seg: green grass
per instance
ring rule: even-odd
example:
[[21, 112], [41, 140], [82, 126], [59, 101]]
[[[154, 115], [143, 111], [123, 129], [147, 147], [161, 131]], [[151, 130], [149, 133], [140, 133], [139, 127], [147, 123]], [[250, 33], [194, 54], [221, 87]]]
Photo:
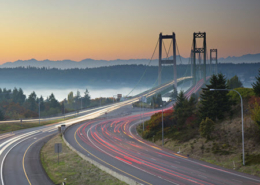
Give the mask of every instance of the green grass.
[[12, 123], [4, 123], [0, 124], [0, 134], [2, 134], [8, 132], [13, 132], [13, 131], [25, 129], [30, 128], [37, 127], [45, 125], [47, 125], [60, 122], [66, 120], [73, 118], [75, 117], [68, 117], [64, 119], [63, 118], [59, 119], [45, 121], [41, 121], [41, 124], [38, 123], [40, 122], [25, 122], [19, 123], [21, 122], [17, 123], [18, 122]]
[[[41, 161], [44, 168], [46, 172], [52, 181], [56, 184], [60, 184], [65, 181], [67, 185], [77, 185], [82, 184], [86, 185], [90, 184], [101, 185], [122, 185], [126, 183], [120, 181], [114, 177], [101, 170], [88, 162], [84, 160], [74, 152], [68, 148], [62, 139], [60, 135], [57, 135], [45, 144], [41, 151]], [[62, 152], [60, 155], [60, 162], [58, 166], [57, 159], [57, 155], [54, 151], [54, 143], [62, 143]]]

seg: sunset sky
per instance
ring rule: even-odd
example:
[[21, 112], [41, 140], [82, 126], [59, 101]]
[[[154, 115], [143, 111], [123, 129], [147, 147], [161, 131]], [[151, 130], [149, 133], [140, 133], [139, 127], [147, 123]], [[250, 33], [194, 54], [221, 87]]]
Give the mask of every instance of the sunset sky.
[[190, 52], [192, 41], [192, 34], [199, 31], [207, 33], [207, 41], [208, 49], [216, 47], [219, 51], [219, 57], [238, 56], [246, 54], [251, 54], [260, 53], [260, 0], [141, 0], [31, 0], [11, 0], [5, 1], [1, 0], [0, 5], [0, 64], [7, 62], [12, 62], [18, 60], [25, 60], [33, 58], [40, 60], [48, 59], [53, 60], [60, 60], [69, 59], [77, 61], [88, 58], [97, 59], [114, 60], [112, 59], [150, 58], [157, 41], [159, 33], [168, 34], [175, 32], [181, 56], [188, 57]]

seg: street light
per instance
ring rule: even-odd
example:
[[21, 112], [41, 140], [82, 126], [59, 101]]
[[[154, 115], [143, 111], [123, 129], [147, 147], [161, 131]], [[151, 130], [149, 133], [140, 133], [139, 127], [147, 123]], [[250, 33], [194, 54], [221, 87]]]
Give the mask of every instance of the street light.
[[64, 121], [65, 119], [65, 100], [67, 99], [64, 99], [63, 102], [64, 114]]
[[163, 100], [162, 102], [162, 147], [164, 144], [164, 128], [163, 115]]
[[233, 89], [210, 89], [210, 91], [233, 91], [237, 93], [240, 97], [241, 101], [241, 112], [242, 128], [242, 146], [243, 160], [243, 164], [245, 167], [245, 162], [244, 147], [244, 132], [243, 117], [243, 102], [241, 94], [237, 91]]

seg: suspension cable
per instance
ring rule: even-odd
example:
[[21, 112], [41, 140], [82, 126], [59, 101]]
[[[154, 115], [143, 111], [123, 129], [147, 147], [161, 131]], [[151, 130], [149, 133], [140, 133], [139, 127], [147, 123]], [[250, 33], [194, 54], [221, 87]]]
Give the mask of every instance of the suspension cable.
[[145, 71], [144, 72], [139, 80], [132, 90], [126, 95], [129, 96], [134, 90], [143, 78], [149, 66], [152, 61], [153, 58], [159, 42], [159, 39], [158, 39], [154, 50], [150, 60], [147, 66], [146, 67]]

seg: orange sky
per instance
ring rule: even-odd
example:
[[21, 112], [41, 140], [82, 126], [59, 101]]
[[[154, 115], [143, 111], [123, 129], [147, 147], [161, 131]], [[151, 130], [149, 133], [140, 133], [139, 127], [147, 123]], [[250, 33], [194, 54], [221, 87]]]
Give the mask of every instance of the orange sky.
[[251, 53], [260, 53], [260, 0], [197, 0], [196, 2], [193, 0], [133, 0], [129, 1], [111, 0], [37, 0], [9, 0], [5, 2], [1, 1], [0, 6], [1, 27], [0, 32], [0, 64], [11, 61], [32, 59], [42, 60], [46, 59], [55, 60], [69, 59], [79, 61], [86, 58], [111, 60], [116, 59], [145, 58], [150, 58], [158, 38], [159, 33], [170, 34], [174, 31], [176, 36], [181, 55], [185, 57], [189, 56], [192, 40], [192, 33], [200, 31], [207, 32], [207, 43], [208, 49], [213, 48], [218, 48], [219, 57], [236, 56]]

